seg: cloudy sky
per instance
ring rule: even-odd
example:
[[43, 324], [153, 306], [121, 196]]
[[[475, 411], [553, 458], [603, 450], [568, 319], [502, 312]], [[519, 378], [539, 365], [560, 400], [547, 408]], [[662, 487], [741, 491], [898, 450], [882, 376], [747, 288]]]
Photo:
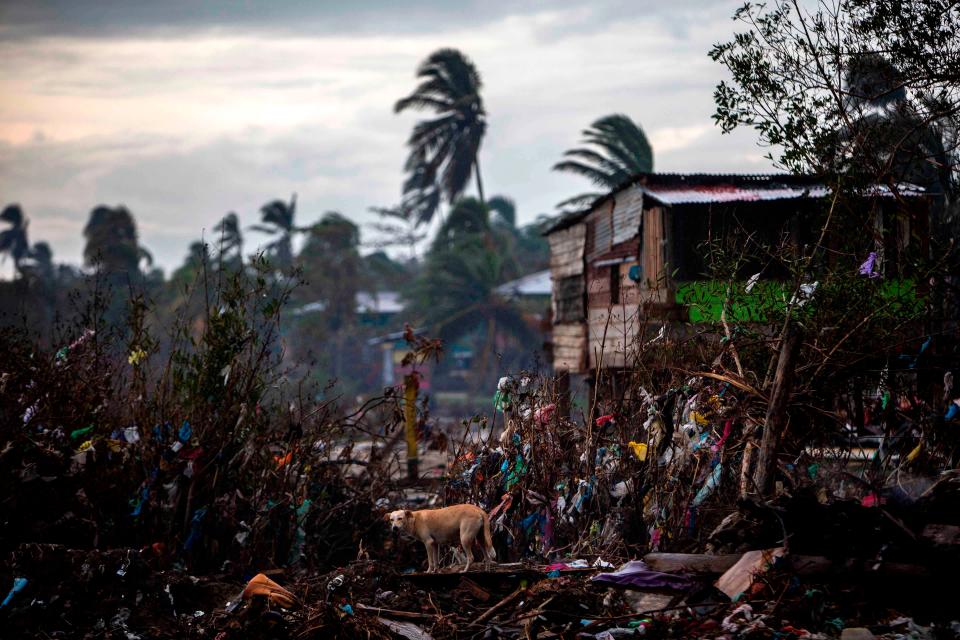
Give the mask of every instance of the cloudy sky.
[[450, 0], [345, 2], [142, 0], [1, 0], [0, 13], [0, 203], [20, 202], [29, 216], [31, 241], [48, 240], [58, 260], [80, 263], [83, 227], [95, 204], [126, 204], [137, 218], [143, 243], [167, 271], [183, 261], [187, 247], [228, 211], [237, 211], [244, 225], [255, 224], [262, 203], [298, 193], [300, 224], [307, 224], [329, 210], [339, 210], [364, 226], [375, 218], [367, 209], [399, 201], [405, 140], [417, 114], [393, 115], [392, 104], [415, 86], [415, 66], [434, 49], [451, 45], [472, 58], [482, 73], [489, 124], [481, 155], [486, 192], [515, 198], [521, 223], [552, 211], [555, 203], [590, 186], [582, 179], [549, 170], [564, 150], [577, 144], [581, 130], [601, 115], [623, 111], [642, 125], [653, 143], [657, 171], [755, 172], [771, 170], [749, 131], [723, 137], [712, 124], [712, 91], [723, 70], [705, 55], [712, 43], [730, 38], [737, 25], [729, 19], [740, 0], [652, 0], [577, 2]]

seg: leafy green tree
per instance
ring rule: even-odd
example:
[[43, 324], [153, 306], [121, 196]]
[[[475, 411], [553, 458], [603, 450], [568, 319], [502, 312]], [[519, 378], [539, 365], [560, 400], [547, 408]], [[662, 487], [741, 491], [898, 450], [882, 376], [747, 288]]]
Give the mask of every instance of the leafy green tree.
[[358, 355], [362, 346], [363, 335], [357, 325], [356, 308], [357, 292], [366, 288], [364, 264], [359, 252], [359, 229], [354, 223], [338, 212], [328, 212], [306, 231], [306, 239], [296, 261], [304, 283], [295, 291], [295, 301], [300, 307], [289, 319], [292, 327], [291, 342], [294, 346], [295, 358], [300, 362], [312, 362], [315, 375], [321, 383], [325, 378], [339, 380], [348, 393], [357, 392], [366, 372]]
[[296, 207], [296, 194], [293, 194], [289, 203], [285, 203], [280, 200], [274, 200], [266, 204], [260, 209], [262, 224], [250, 227], [254, 230], [269, 234], [277, 238], [267, 245], [267, 252], [274, 266], [281, 271], [287, 270], [293, 265], [293, 251], [292, 244], [293, 234], [305, 230], [295, 225]]
[[12, 257], [15, 269], [19, 273], [21, 269], [21, 262], [29, 255], [29, 244], [27, 236], [28, 221], [19, 204], [9, 204], [0, 213], [0, 219], [11, 226], [0, 232], [0, 253], [6, 253]]
[[[710, 56], [726, 67], [730, 77], [715, 88], [716, 121], [726, 133], [741, 126], [755, 129], [771, 160], [788, 171], [817, 174], [831, 189], [831, 193], [804, 217], [804, 226], [813, 232], [808, 243], [759, 247], [767, 265], [776, 262], [790, 277], [786, 306], [777, 312], [779, 329], [766, 344], [777, 352], [745, 377], [761, 381], [761, 389], [770, 398], [752, 480], [759, 494], [771, 492], [779, 449], [792, 437], [785, 428], [790, 415], [809, 409], [791, 401], [792, 394], [822, 405], [837, 398], [838, 390], [878, 379], [876, 372], [898, 362], [895, 351], [905, 345], [937, 345], [935, 308], [953, 321], [957, 314], [944, 302], [955, 288], [950, 262], [951, 235], [933, 233], [917, 242], [902, 235], [903, 224], [921, 216], [919, 207], [903, 206], [904, 199], [864, 198], [880, 186], [902, 196], [902, 181], [915, 180], [932, 190], [920, 206], [949, 211], [954, 190], [949, 178], [956, 175], [956, 157], [942, 141], [956, 128], [960, 104], [960, 13], [943, 2], [840, 0], [802, 9], [796, 0], [777, 0], [763, 4], [746, 4], [734, 14], [745, 30], [712, 48]], [[905, 241], [901, 258], [876, 271], [874, 262], [884, 249], [890, 227]], [[926, 305], [918, 305], [911, 288], [902, 298], [890, 290], [911, 278], [927, 284]], [[811, 305], [798, 293], [811, 290]], [[820, 433], [829, 433], [836, 425], [829, 421]], [[808, 412], [809, 424], [817, 424], [818, 416]], [[808, 442], [812, 429], [804, 433], [802, 446]]]
[[85, 263], [89, 266], [97, 266], [106, 274], [140, 274], [140, 261], [152, 264], [152, 255], [139, 244], [136, 224], [133, 217], [125, 206], [110, 207], [102, 205], [93, 209], [88, 222], [84, 229], [86, 241], [84, 252]]
[[457, 202], [439, 228], [434, 238], [432, 245], [435, 251], [442, 248], [452, 248], [467, 239], [478, 239], [492, 249], [494, 244], [488, 207], [475, 198], [463, 198]]
[[453, 245], [435, 246], [427, 256], [423, 272], [414, 284], [411, 296], [412, 309], [419, 314], [430, 333], [449, 343], [468, 336], [476, 336], [481, 356], [476, 374], [478, 385], [484, 385], [498, 374], [491, 369], [491, 359], [500, 337], [512, 337], [521, 345], [527, 346], [534, 342], [533, 333], [524, 319], [520, 309], [498, 293], [495, 288], [504, 281], [507, 258], [487, 247], [480, 235], [473, 234], [460, 237]]
[[535, 222], [518, 227], [516, 223], [517, 218], [516, 205], [509, 197], [497, 195], [488, 200], [488, 206], [492, 215], [493, 228], [502, 235], [507, 235], [509, 239], [509, 252], [516, 266], [517, 276], [528, 274], [546, 269], [549, 264], [549, 244], [542, 234], [544, 229], [554, 220], [548, 216], [542, 216]]
[[960, 123], [960, 51], [955, 45], [960, 36], [960, 13], [941, 2], [875, 2], [864, 0], [843, 0], [802, 11], [793, 0], [778, 0], [770, 4], [745, 4], [734, 16], [746, 29], [731, 40], [714, 46], [709, 55], [729, 69], [732, 79], [719, 83], [715, 92], [716, 111], [714, 118], [725, 132], [742, 126], [755, 128], [763, 145], [772, 149], [767, 157], [788, 170], [838, 177], [847, 191], [936, 171], [949, 199], [956, 200], [957, 153], [955, 144], [943, 144]]
[[491, 212], [495, 214], [494, 222], [509, 228], [516, 228], [516, 206], [514, 201], [510, 198], [501, 195], [493, 196], [486, 204]]
[[210, 264], [209, 246], [205, 242], [195, 241], [189, 246], [188, 253], [183, 265], [178, 268], [171, 276], [171, 281], [181, 286], [193, 284], [199, 277], [203, 275], [204, 267]]
[[514, 229], [499, 222], [491, 223], [489, 207], [474, 198], [463, 198], [456, 203], [435, 237], [421, 273], [415, 281], [409, 295], [413, 312], [418, 315], [431, 333], [448, 342], [469, 338], [477, 342], [481, 358], [476, 372], [479, 385], [487, 382], [495, 373], [490, 367], [492, 355], [501, 339], [512, 338], [525, 347], [531, 343], [533, 334], [520, 309], [496, 291], [497, 286], [518, 275], [514, 253]]
[[[606, 192], [618, 188], [636, 174], [652, 172], [654, 167], [653, 151], [642, 128], [624, 114], [613, 114], [598, 119], [582, 132], [583, 146], [566, 151], [564, 155], [566, 159], [554, 165], [554, 170], [574, 173], [586, 177]], [[557, 206], [584, 206], [603, 194], [599, 193], [580, 194], [562, 202]]]
[[411, 265], [393, 259], [385, 252], [381, 250], [363, 256], [363, 280], [371, 291], [399, 291], [407, 285], [411, 277]]
[[28, 265], [24, 268], [29, 270], [34, 277], [46, 283], [50, 283], [55, 279], [56, 275], [55, 266], [53, 262], [53, 253], [51, 248], [47, 242], [37, 242], [31, 248], [29, 252], [29, 260]]
[[305, 282], [298, 296], [313, 302], [321, 302], [325, 305], [324, 316], [326, 328], [330, 331], [338, 331], [353, 324], [356, 304], [356, 294], [365, 284], [362, 280], [363, 266], [359, 251], [359, 229], [354, 223], [338, 212], [328, 212], [307, 231], [307, 238], [297, 260]]
[[523, 226], [517, 230], [515, 254], [520, 274], [527, 274], [544, 270], [549, 267], [550, 251], [549, 243], [543, 235], [543, 231], [555, 220], [547, 216], [542, 216], [537, 221]]
[[[397, 113], [410, 109], [433, 111], [436, 117], [416, 124], [408, 141], [410, 152], [404, 169], [410, 174], [404, 187], [405, 198], [412, 195], [433, 205], [439, 205], [439, 190], [452, 203], [463, 193], [472, 172], [475, 176], [480, 201], [484, 201], [483, 189], [478, 154], [486, 128], [486, 115], [480, 93], [482, 84], [480, 75], [473, 63], [457, 49], [440, 49], [431, 54], [418, 68], [416, 76], [422, 80], [413, 93], [397, 102], [394, 109]], [[437, 207], [422, 207], [420, 218], [429, 221]]]

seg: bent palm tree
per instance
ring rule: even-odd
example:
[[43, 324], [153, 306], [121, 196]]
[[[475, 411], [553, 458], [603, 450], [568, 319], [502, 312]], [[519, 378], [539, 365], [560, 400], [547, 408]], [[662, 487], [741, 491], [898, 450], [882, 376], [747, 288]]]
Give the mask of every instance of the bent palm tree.
[[236, 213], [230, 212], [214, 227], [214, 231], [218, 234], [218, 257], [221, 262], [233, 260], [242, 260], [242, 253], [243, 239], [240, 225], [238, 217]]
[[272, 235], [277, 236], [276, 240], [267, 245], [267, 249], [277, 268], [284, 269], [289, 268], [293, 263], [292, 237], [294, 232], [303, 231], [294, 224], [296, 209], [296, 194], [293, 194], [289, 205], [280, 200], [274, 200], [260, 208], [262, 225], [253, 225], [251, 229]]
[[[572, 172], [588, 178], [597, 185], [609, 190], [616, 189], [628, 181], [635, 174], [652, 172], [654, 164], [652, 149], [643, 130], [627, 116], [622, 114], [614, 114], [598, 119], [582, 132], [584, 146], [569, 150], [564, 153], [566, 159], [554, 165], [553, 170]], [[559, 203], [559, 207], [585, 205], [603, 194], [597, 193], [584, 193]]]
[[27, 237], [27, 230], [28, 222], [19, 204], [9, 204], [0, 214], [0, 220], [11, 224], [10, 228], [0, 232], [0, 253], [9, 253], [13, 260], [15, 270], [19, 273], [21, 269], [21, 261], [29, 255], [29, 245]]
[[418, 68], [417, 77], [423, 79], [413, 93], [397, 102], [393, 109], [398, 113], [411, 108], [433, 110], [437, 117], [416, 124], [408, 141], [410, 152], [404, 169], [412, 174], [404, 186], [405, 198], [419, 191], [431, 192], [431, 186], [438, 183], [448, 201], [453, 202], [463, 191], [474, 172], [480, 201], [484, 200], [478, 153], [486, 127], [486, 116], [480, 93], [482, 83], [480, 75], [473, 63], [462, 53], [454, 49], [441, 49], [431, 54]]

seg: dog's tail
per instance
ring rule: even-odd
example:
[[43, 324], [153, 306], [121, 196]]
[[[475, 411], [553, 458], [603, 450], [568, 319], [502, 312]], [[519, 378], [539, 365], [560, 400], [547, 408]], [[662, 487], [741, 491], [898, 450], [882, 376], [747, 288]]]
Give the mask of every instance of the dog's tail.
[[483, 513], [483, 530], [485, 551], [489, 560], [494, 561], [496, 560], [496, 553], [493, 544], [490, 528], [489, 516], [485, 513]]

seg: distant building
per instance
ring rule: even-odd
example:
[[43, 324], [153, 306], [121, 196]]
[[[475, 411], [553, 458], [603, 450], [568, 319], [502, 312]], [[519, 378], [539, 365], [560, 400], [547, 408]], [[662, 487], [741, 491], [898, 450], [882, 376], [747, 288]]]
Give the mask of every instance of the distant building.
[[[382, 291], [378, 292], [358, 291], [355, 298], [356, 302], [355, 312], [362, 322], [366, 324], [381, 325], [403, 310], [400, 293], [395, 291]], [[327, 304], [322, 300], [304, 304], [291, 309], [290, 314], [297, 316], [323, 312]]]
[[496, 292], [500, 295], [510, 298], [538, 297], [549, 298], [552, 292], [551, 285], [551, 271], [549, 269], [536, 272], [508, 282], [496, 287]]

